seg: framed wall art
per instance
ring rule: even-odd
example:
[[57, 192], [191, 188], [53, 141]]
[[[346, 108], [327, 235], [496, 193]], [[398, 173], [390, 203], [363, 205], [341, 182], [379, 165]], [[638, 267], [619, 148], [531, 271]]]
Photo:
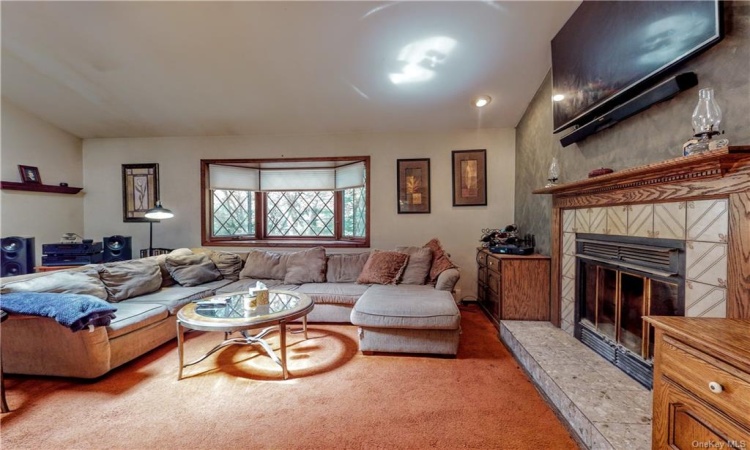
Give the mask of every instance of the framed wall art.
[[430, 160], [428, 159], [397, 159], [397, 176], [398, 210], [398, 214], [413, 213], [430, 213], [431, 196], [430, 193]]
[[486, 165], [486, 150], [458, 150], [452, 152], [453, 196], [453, 206], [483, 206], [487, 205]]
[[158, 176], [159, 168], [157, 163], [151, 164], [122, 164], [123, 202], [123, 222], [148, 222], [152, 220], [145, 218], [145, 213], [150, 209], [155, 207], [159, 192]]
[[40, 174], [38, 168], [33, 166], [19, 165], [19, 170], [21, 177], [22, 182], [25, 183], [42, 184]]

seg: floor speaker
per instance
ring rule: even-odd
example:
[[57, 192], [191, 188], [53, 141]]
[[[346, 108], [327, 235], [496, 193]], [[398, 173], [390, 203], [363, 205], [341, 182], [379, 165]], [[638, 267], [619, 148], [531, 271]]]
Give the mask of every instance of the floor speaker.
[[128, 260], [132, 260], [132, 251], [131, 236], [126, 236], [115, 235], [113, 236], [103, 238], [103, 262], [111, 262]]
[[35, 258], [35, 237], [8, 237], [2, 239], [0, 246], [0, 261], [1, 265], [0, 276], [5, 277], [26, 274], [34, 272]]

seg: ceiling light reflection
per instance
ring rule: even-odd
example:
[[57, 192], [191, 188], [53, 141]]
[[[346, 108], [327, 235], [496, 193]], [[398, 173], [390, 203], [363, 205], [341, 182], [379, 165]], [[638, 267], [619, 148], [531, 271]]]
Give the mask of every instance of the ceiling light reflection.
[[562, 94], [557, 94], [552, 97], [552, 99], [553, 101], [558, 102], [564, 100], [565, 96]]
[[427, 81], [434, 77], [436, 68], [440, 65], [443, 65], [454, 48], [455, 48], [457, 41], [451, 38], [442, 36], [436, 36], [419, 41], [413, 42], [403, 47], [399, 53], [397, 60], [405, 64], [399, 73], [390, 73], [389, 77], [392, 83], [399, 84], [421, 82]]

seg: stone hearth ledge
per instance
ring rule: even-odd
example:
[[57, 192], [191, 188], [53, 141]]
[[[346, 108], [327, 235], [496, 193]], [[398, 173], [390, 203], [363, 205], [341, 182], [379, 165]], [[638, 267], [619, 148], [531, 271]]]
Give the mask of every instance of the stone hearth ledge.
[[578, 435], [578, 439], [590, 449], [626, 449], [631, 450], [651, 448], [652, 392], [639, 384], [567, 333], [548, 322], [516, 321], [502, 320], [500, 324], [500, 337], [539, 389], [544, 393], [558, 413]]

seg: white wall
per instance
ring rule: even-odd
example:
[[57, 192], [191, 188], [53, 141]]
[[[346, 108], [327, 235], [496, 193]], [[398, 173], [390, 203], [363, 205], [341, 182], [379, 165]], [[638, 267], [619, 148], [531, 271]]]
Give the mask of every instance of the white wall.
[[[461, 296], [476, 296], [476, 272], [475, 249], [479, 244], [482, 228], [498, 228], [513, 222], [514, 201], [515, 133], [513, 129], [495, 129], [431, 134], [358, 134], [136, 139], [88, 139], [83, 142], [84, 174], [88, 184], [97, 187], [85, 195], [85, 219], [87, 236], [96, 238], [117, 234], [132, 236], [135, 250], [148, 247], [148, 223], [123, 223], [122, 215], [121, 164], [146, 163], [159, 163], [161, 199], [164, 205], [175, 213], [176, 217], [154, 225], [154, 246], [170, 248], [200, 246], [200, 159], [219, 158], [257, 158], [371, 155], [371, 248], [392, 249], [398, 245], [423, 245], [433, 237], [438, 237], [462, 271]], [[451, 150], [487, 149], [488, 205], [480, 207], [453, 207], [451, 188]], [[396, 214], [396, 161], [400, 158], [431, 158], [431, 214]]]
[[87, 185], [83, 186], [82, 155], [82, 140], [30, 114], [3, 98], [2, 103], [2, 148], [0, 152], [1, 180], [6, 181], [21, 182], [18, 165], [38, 166], [42, 183], [54, 185], [65, 182], [74, 187], [84, 187], [84, 191], [74, 195], [2, 190], [0, 194], [0, 233], [3, 237], [14, 236], [35, 237], [36, 249], [35, 256], [37, 265], [41, 264], [41, 244], [59, 242], [63, 233], [72, 232], [85, 235], [83, 211]]

